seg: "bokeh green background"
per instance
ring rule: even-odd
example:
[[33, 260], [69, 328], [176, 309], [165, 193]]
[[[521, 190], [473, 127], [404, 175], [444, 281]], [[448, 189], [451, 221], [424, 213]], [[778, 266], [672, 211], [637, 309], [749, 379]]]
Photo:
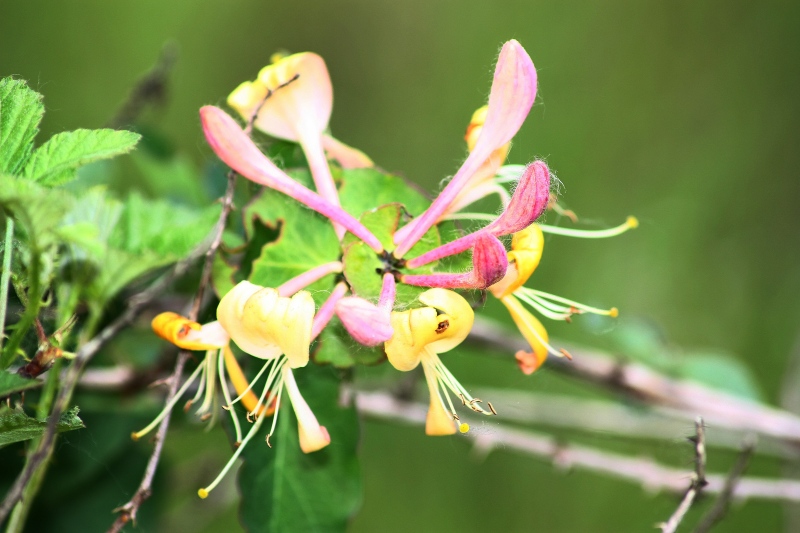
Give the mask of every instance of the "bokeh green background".
[[[326, 58], [334, 85], [333, 134], [366, 152], [383, 167], [403, 174], [431, 189], [456, 169], [465, 152], [462, 134], [472, 111], [486, 100], [495, 55], [503, 41], [515, 37], [528, 50], [539, 72], [538, 100], [515, 142], [509, 159], [516, 164], [544, 157], [565, 185], [563, 200], [590, 224], [613, 225], [634, 213], [642, 221], [639, 231], [605, 242], [549, 238], [536, 282], [540, 288], [595, 304], [614, 304], [623, 312], [620, 321], [647, 320], [675, 347], [732, 352], [752, 369], [766, 399], [778, 403], [786, 366], [800, 325], [800, 208], [800, 141], [800, 4], [787, 2], [597, 1], [319, 1], [20, 1], [4, 0], [0, 6], [0, 75], [19, 75], [45, 95], [44, 136], [67, 129], [102, 126], [114, 113], [138, 77], [152, 65], [167, 40], [178, 44], [181, 56], [172, 76], [168, 107], [147, 117], [201, 164], [210, 156], [199, 129], [197, 110], [202, 104], [221, 103], [232, 88], [255, 75], [275, 50], [314, 51]], [[425, 438], [421, 430], [367, 422], [363, 435], [364, 508], [352, 525], [352, 531], [643, 531], [670, 514], [675, 498], [649, 495], [638, 487], [584, 473], [562, 473], [545, 464], [500, 449], [483, 461], [472, 457], [465, 440]], [[200, 504], [193, 489], [224, 461], [229, 449], [222, 431], [207, 434], [194, 427], [178, 430], [170, 443], [160, 490], [170, 493], [155, 531], [228, 531], [236, 527], [235, 494]], [[455, 355], [451, 368], [466, 379], [535, 390], [559, 391], [565, 384], [545, 371], [541, 377], [522, 378], [511, 362]], [[783, 526], [781, 505], [751, 502], [734, 512], [719, 531], [777, 531]], [[549, 328], [559, 337], [610, 347], [613, 331], [578, 320], [570, 326]], [[676, 440], [654, 451], [687, 466], [691, 456], [676, 434]], [[615, 447], [615, 440], [597, 434], [588, 440]], [[119, 483], [119, 504], [133, 487]], [[774, 464], [755, 466], [776, 474]]]

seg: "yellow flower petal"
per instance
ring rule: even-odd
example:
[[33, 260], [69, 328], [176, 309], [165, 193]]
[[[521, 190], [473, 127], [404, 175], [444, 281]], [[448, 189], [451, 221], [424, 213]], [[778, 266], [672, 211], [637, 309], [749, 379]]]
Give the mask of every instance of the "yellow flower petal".
[[432, 436], [437, 436], [452, 435], [457, 431], [452, 416], [445, 409], [441, 398], [438, 392], [438, 385], [433, 371], [428, 368], [428, 365], [423, 365], [424, 372], [430, 396], [430, 403], [428, 412], [426, 418], [426, 425], [425, 430], [427, 435]]
[[501, 298], [501, 302], [506, 306], [513, 320], [523, 336], [530, 345], [537, 359], [539, 359], [543, 362], [547, 356], [548, 350], [545, 345], [548, 341], [548, 335], [544, 327], [539, 320], [530, 313], [514, 296], [509, 294]]
[[[384, 344], [389, 362], [398, 370], [407, 371], [417, 367], [425, 349], [438, 353], [443, 353], [455, 347], [465, 339], [472, 327], [474, 319], [474, 313], [467, 301], [455, 292], [446, 289], [434, 288], [423, 293], [418, 299], [429, 307], [427, 307], [392, 313], [391, 323], [394, 333], [391, 339]], [[437, 309], [444, 312], [440, 315]]]
[[489, 288], [493, 295], [500, 298], [511, 294], [526, 283], [538, 266], [542, 257], [544, 241], [543, 234], [538, 225], [534, 224], [512, 236], [512, 251], [507, 254], [510, 262], [505, 276], [501, 281]]
[[[229, 346], [226, 345], [223, 350], [224, 360], [225, 365], [228, 376], [235, 389], [238, 396], [248, 389], [249, 383]], [[256, 412], [258, 416], [270, 416], [274, 411], [274, 402], [266, 407], [259, 405], [258, 397], [251, 389], [239, 400], [248, 412]]]

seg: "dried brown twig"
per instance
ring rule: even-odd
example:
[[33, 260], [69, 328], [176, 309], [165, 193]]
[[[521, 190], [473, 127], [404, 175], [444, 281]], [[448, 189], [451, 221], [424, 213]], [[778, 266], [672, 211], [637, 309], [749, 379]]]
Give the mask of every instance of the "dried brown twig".
[[734, 495], [735, 489], [740, 480], [747, 468], [750, 460], [755, 450], [755, 439], [751, 437], [745, 441], [742, 451], [739, 456], [736, 463], [725, 481], [724, 486], [719, 496], [711, 510], [703, 517], [698, 525], [695, 529], [694, 533], [707, 533], [715, 525], [724, 518], [727, 513]]
[[[573, 359], [569, 361], [553, 357], [548, 359], [547, 368], [595, 383], [605, 388], [640, 401], [646, 405], [680, 411], [692, 417], [701, 416], [709, 426], [765, 436], [795, 445], [800, 445], [800, 417], [790, 412], [761, 403], [743, 399], [689, 380], [671, 378], [641, 364], [630, 362], [590, 349], [568, 347]], [[509, 334], [508, 329], [493, 322], [476, 318], [470, 338], [499, 350], [513, 354], [517, 350], [526, 348], [523, 340], [517, 336]]]
[[[632, 457], [587, 446], [565, 443], [553, 437], [527, 430], [512, 429], [499, 426], [491, 426], [482, 431], [476, 426], [463, 437], [472, 439], [478, 451], [485, 454], [498, 447], [547, 460], [562, 468], [575, 468], [594, 472], [638, 484], [651, 492], [665, 491], [681, 495], [686, 489], [686, 480], [694, 474], [689, 471], [664, 465], [650, 458]], [[355, 402], [360, 413], [371, 418], [405, 423], [415, 425], [424, 425], [428, 406], [422, 403], [401, 401], [387, 392], [357, 392]], [[758, 499], [800, 502], [800, 481], [755, 477], [742, 477], [734, 486], [730, 499], [737, 500]], [[705, 474], [706, 484], [704, 494], [723, 494], [729, 476], [718, 474]]]
[[696, 429], [696, 435], [691, 439], [694, 444], [695, 450], [695, 468], [690, 485], [676, 510], [665, 523], [658, 525], [663, 533], [673, 533], [675, 532], [694, 502], [707, 484], [706, 475], [706, 457], [705, 430], [702, 418], [698, 418], [695, 425]]

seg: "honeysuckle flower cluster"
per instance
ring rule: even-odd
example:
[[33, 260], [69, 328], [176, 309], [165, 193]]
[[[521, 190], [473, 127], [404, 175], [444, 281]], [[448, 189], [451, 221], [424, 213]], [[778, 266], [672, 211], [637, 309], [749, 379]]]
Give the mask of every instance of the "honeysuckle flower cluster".
[[[327, 131], [334, 98], [325, 62], [313, 52], [280, 57], [230, 94], [227, 104], [254, 127], [274, 137], [298, 143], [306, 157], [315, 191], [292, 178], [258, 148], [238, 122], [219, 107], [205, 106], [199, 111], [205, 138], [218, 157], [241, 176], [283, 194], [331, 221], [345, 258], [317, 266], [289, 280], [276, 280], [276, 287], [262, 287], [244, 280], [220, 298], [216, 321], [202, 326], [170, 312], [157, 316], [152, 325], [160, 336], [184, 349], [206, 351], [205, 358], [154, 422], [133, 436], [140, 437], [152, 429], [195, 381], [200, 385], [190, 405], [203, 399], [197, 413], [211, 416], [218, 387], [230, 412], [238, 447], [218, 477], [198, 493], [204, 498], [219, 482], [266, 419], [273, 416], [266, 443], [275, 430], [285, 391], [297, 418], [300, 448], [308, 454], [329, 445], [330, 437], [300, 393], [294, 375], [309, 363], [311, 345], [335, 316], [354, 340], [365, 346], [382, 346], [389, 363], [403, 373], [421, 366], [431, 396], [425, 431], [430, 435], [446, 435], [470, 430], [459, 416], [457, 406], [484, 415], [497, 415], [494, 406], [470, 395], [439, 357], [464, 342], [475, 320], [471, 304], [455, 290], [488, 290], [506, 306], [533, 350], [516, 354], [521, 368], [528, 374], [540, 366], [548, 354], [565, 355], [551, 346], [541, 323], [522, 306], [522, 301], [549, 318], [568, 320], [574, 313], [591, 312], [616, 316], [616, 309], [600, 310], [523, 286], [538, 265], [543, 247], [542, 231], [590, 236], [588, 232], [537, 225], [534, 221], [553, 203], [550, 172], [545, 162], [537, 160], [523, 167], [504, 166], [511, 142], [535, 101], [537, 85], [536, 71], [530, 57], [516, 40], [505, 43], [499, 54], [487, 105], [475, 111], [466, 134], [468, 157], [431, 205], [397, 229], [389, 239], [377, 237], [362, 221], [342, 208], [330, 161], [344, 169], [369, 167], [374, 164], [365, 154], [333, 138]], [[374, 274], [381, 290], [377, 298], [369, 299], [347, 276], [345, 249], [354, 239], [370, 249], [382, 266]], [[412, 252], [432, 227], [458, 218], [488, 221], [483, 227], [420, 253]], [[499, 195], [503, 207], [499, 215], [461, 212], [468, 205], [492, 193]], [[230, 347], [231, 341], [244, 353], [264, 362], [251, 381], [246, 380]], [[319, 309], [306, 288], [332, 273], [338, 279]], [[465, 272], [441, 270], [440, 260], [470, 252], [471, 268]], [[419, 288], [414, 302], [398, 302], [398, 288], [401, 284]], [[232, 406], [244, 404], [251, 427], [245, 434]], [[510, 252], [501, 238], [512, 235]], [[513, 180], [513, 194], [505, 187]], [[232, 383], [236, 397], [227, 388]]]

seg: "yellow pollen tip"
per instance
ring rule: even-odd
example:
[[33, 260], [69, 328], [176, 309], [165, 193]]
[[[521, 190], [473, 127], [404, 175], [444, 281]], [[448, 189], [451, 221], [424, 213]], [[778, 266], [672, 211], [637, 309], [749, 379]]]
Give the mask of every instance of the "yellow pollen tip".
[[468, 432], [470, 428], [468, 423], [461, 423], [459, 426], [459, 431], [464, 434]]
[[639, 226], [639, 222], [637, 218], [633, 216], [629, 216], [626, 220], [626, 224], [632, 229], [634, 229], [638, 227]]
[[132, 433], [131, 434], [131, 438], [133, 441], [137, 441], [139, 440], [140, 436], [138, 433], [134, 432]]
[[209, 493], [206, 489], [202, 488], [197, 491], [198, 496], [202, 499], [206, 499], [208, 497]]
[[609, 316], [613, 318], [617, 318], [619, 316], [619, 312], [617, 308], [616, 307], [612, 307], [609, 311]]

